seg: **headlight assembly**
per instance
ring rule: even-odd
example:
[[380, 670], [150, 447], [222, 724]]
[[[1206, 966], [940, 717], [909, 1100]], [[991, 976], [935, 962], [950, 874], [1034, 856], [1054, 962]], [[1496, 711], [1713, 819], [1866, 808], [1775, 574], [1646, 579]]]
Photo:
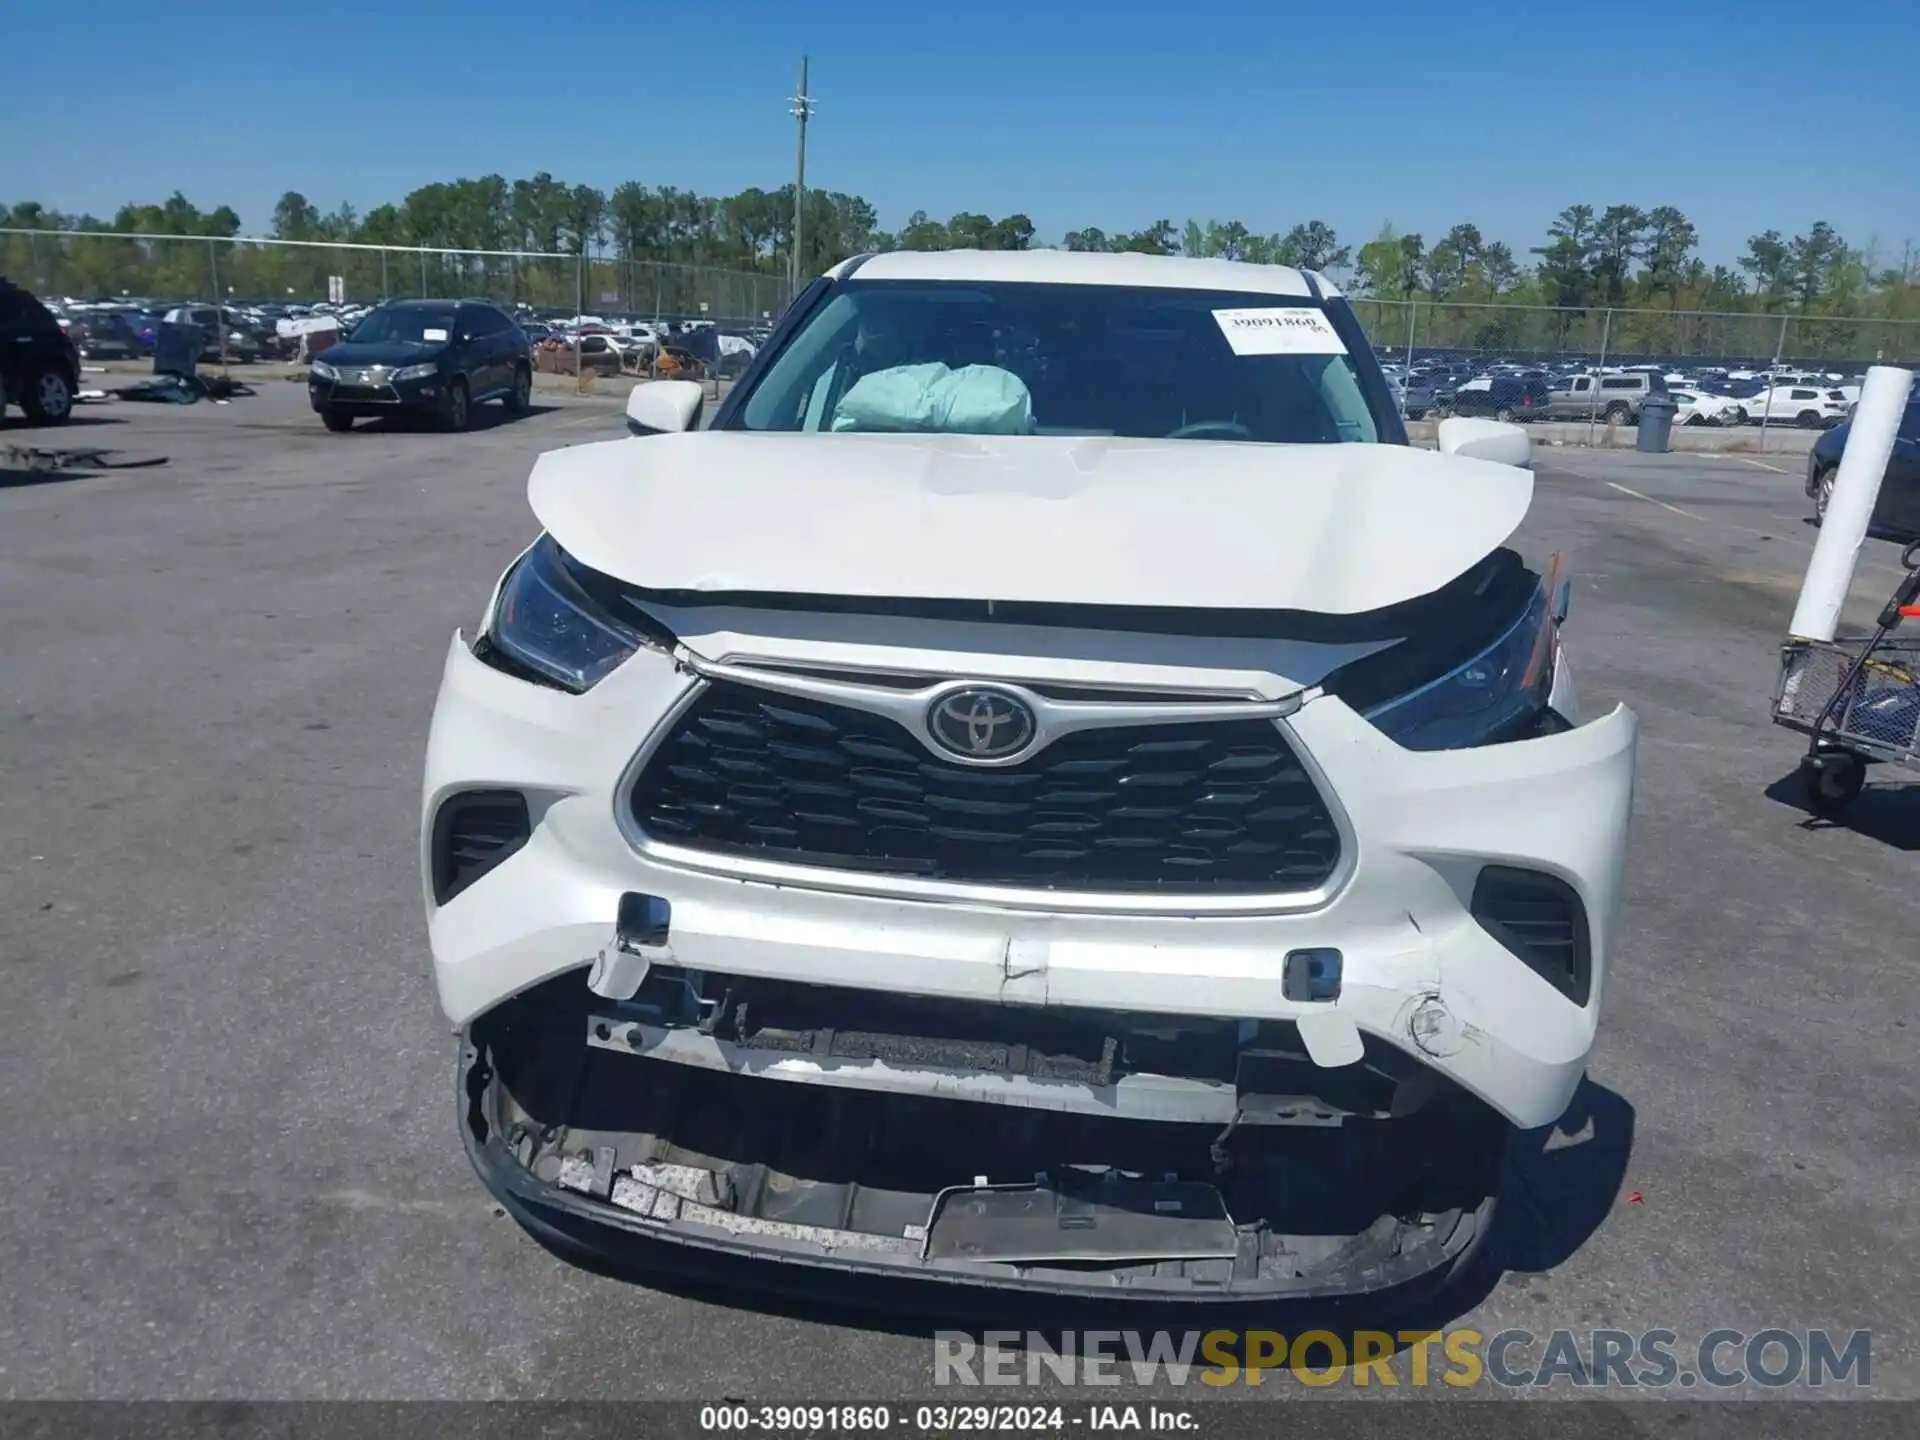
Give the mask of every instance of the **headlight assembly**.
[[390, 378], [393, 382], [404, 382], [432, 378], [437, 374], [437, 367], [431, 363], [424, 363], [404, 367], [394, 371]]
[[543, 536], [513, 567], [503, 582], [482, 642], [536, 677], [576, 693], [585, 692], [628, 659], [639, 648], [671, 649], [671, 637], [628, 623], [611, 612], [611, 597], [599, 598], [592, 592], [605, 588], [605, 579], [576, 564], [550, 536]]
[[323, 361], [316, 360], [310, 363], [310, 378], [331, 381], [338, 380], [337, 371], [330, 365]]
[[1365, 710], [1366, 717], [1398, 744], [1413, 751], [1457, 749], [1518, 738], [1545, 714], [1552, 681], [1558, 626], [1547, 585], [1541, 585], [1519, 618], [1490, 646], [1442, 676], [1410, 692]]

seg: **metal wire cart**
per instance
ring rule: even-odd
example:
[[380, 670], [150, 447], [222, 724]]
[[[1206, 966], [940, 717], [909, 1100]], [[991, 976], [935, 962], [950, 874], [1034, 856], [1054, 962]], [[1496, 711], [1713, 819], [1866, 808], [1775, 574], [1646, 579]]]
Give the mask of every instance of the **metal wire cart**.
[[1870, 763], [1893, 763], [1920, 773], [1920, 638], [1894, 638], [1902, 619], [1920, 618], [1920, 540], [1905, 549], [1901, 559], [1908, 571], [1880, 613], [1872, 636], [1838, 638], [1831, 642], [1791, 640], [1782, 646], [1780, 679], [1773, 703], [1774, 722], [1808, 735], [1808, 749], [1801, 766], [1810, 808], [1823, 818], [1838, 815], [1860, 795]]

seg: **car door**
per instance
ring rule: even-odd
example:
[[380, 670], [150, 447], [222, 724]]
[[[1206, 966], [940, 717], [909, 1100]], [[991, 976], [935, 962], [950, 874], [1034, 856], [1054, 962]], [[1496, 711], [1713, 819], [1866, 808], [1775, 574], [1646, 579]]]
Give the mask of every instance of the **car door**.
[[493, 319], [488, 306], [462, 304], [460, 308], [460, 330], [467, 353], [473, 395], [476, 399], [496, 393], [502, 386], [498, 338], [492, 333]]
[[483, 328], [479, 307], [466, 304], [458, 304], [452, 322], [452, 339], [455, 349], [455, 368], [465, 373], [470, 399], [477, 401], [494, 389], [497, 383], [488, 360], [485, 338], [478, 331]]
[[481, 307], [487, 348], [495, 378], [494, 385], [502, 394], [510, 391], [514, 382], [514, 368], [518, 353], [517, 341], [518, 329], [506, 313], [493, 306]]
[[535, 341], [526, 331], [515, 316], [503, 309], [502, 314], [503, 327], [500, 339], [505, 354], [508, 371], [508, 383], [512, 385], [514, 371], [523, 364], [531, 374], [534, 367], [533, 352]]
[[521, 352], [521, 337], [517, 326], [504, 311], [490, 306], [485, 308], [487, 323], [487, 342], [498, 378], [496, 383], [503, 393], [510, 392], [515, 382], [515, 368]]
[[1563, 389], [1552, 392], [1549, 399], [1548, 414], [1554, 418], [1585, 418], [1589, 412], [1594, 398], [1594, 379], [1589, 376], [1574, 376]]
[[1875, 524], [1905, 537], [1920, 536], [1920, 400], [1907, 405], [1900, 424], [1875, 509]]

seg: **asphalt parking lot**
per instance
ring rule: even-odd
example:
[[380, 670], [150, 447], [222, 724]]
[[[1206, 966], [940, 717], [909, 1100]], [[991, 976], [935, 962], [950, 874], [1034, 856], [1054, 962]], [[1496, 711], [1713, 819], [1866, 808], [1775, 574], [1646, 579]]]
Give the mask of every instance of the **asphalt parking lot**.
[[[328, 435], [291, 384], [224, 406], [90, 406], [51, 443], [169, 457], [156, 468], [58, 477], [0, 472], [0, 957], [9, 991], [0, 1166], [0, 1394], [10, 1397], [456, 1397], [866, 1399], [927, 1393], [932, 1346], [912, 1330], [643, 1288], [567, 1267], [501, 1218], [469, 1170], [454, 1132], [450, 1045], [428, 978], [415, 853], [420, 756], [448, 634], [475, 621], [493, 578], [532, 535], [523, 480], [540, 450], [621, 434], [615, 405], [578, 401], [452, 437], [371, 427]], [[1797, 741], [1766, 723], [1776, 652], [1812, 540], [1796, 457], [1647, 456], [1544, 449], [1523, 549], [1567, 551], [1578, 579], [1569, 640], [1588, 709], [1625, 699], [1644, 720], [1630, 893], [1600, 1051], [1568, 1134], [1537, 1146], [1517, 1175], [1495, 1250], [1440, 1319], [1479, 1328], [1871, 1329], [1876, 1393], [1920, 1398], [1920, 1210], [1916, 1210], [1914, 873], [1920, 858], [1920, 793], [1868, 793], [1840, 827], [1810, 824], [1791, 788]], [[1875, 540], [1860, 573], [1860, 607], [1873, 609], [1897, 576], [1895, 549]], [[0, 446], [36, 435], [13, 422]]]

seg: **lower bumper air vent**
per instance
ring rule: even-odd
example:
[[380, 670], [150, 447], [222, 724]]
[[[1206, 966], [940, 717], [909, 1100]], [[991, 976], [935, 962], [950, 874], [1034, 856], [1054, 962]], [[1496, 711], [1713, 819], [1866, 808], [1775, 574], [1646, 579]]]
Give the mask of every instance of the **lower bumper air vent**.
[[1562, 880], [1539, 872], [1490, 865], [1481, 871], [1472, 896], [1471, 911], [1477, 922], [1500, 943], [1573, 1002], [1584, 1007], [1591, 994], [1591, 952], [1587, 916], [1578, 894]]
[[436, 904], [444, 905], [524, 845], [531, 833], [530, 817], [525, 796], [515, 791], [473, 791], [455, 795], [444, 802], [435, 816], [432, 841], [432, 884]]

